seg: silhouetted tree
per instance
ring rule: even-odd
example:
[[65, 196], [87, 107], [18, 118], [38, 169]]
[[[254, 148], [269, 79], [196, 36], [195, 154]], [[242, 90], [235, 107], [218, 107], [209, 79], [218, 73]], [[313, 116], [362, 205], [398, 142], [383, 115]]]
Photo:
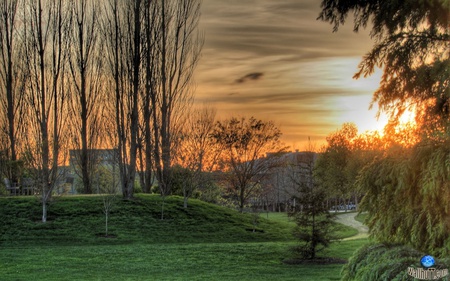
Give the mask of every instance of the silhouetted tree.
[[75, 147], [80, 148], [80, 153], [76, 154], [77, 168], [76, 170], [83, 181], [83, 193], [92, 193], [92, 176], [95, 171], [95, 161], [89, 153], [89, 150], [97, 147], [103, 122], [102, 117], [103, 104], [105, 103], [104, 96], [102, 92], [102, 81], [104, 76], [102, 73], [102, 44], [100, 44], [100, 39], [99, 19], [101, 16], [101, 10], [99, 4], [94, 1], [82, 0], [71, 1], [71, 11], [73, 15], [71, 32], [72, 50], [69, 61], [73, 99], [71, 103], [71, 125], [73, 137], [72, 140]]
[[280, 141], [281, 131], [270, 121], [266, 122], [252, 117], [248, 119], [244, 118], [232, 118], [228, 120], [217, 122], [212, 136], [222, 151], [220, 162], [224, 169], [224, 181], [227, 185], [231, 193], [237, 198], [239, 209], [242, 212], [246, 203], [250, 197], [255, 195], [255, 191], [258, 187], [261, 181], [276, 167], [280, 165], [279, 154], [285, 150]]
[[322, 10], [318, 19], [330, 22], [333, 26], [335, 31], [346, 21], [350, 13], [354, 15], [354, 30], [357, 31], [371, 24], [371, 37], [376, 40], [372, 50], [365, 55], [355, 76], [356, 77], [372, 75], [376, 67], [383, 67], [383, 75], [378, 90], [374, 93], [373, 102], [377, 102], [381, 110], [389, 112], [394, 125], [405, 110], [412, 105], [416, 105], [415, 110], [417, 116], [422, 118], [426, 130], [433, 128], [443, 121], [448, 128], [450, 115], [450, 76], [448, 72], [450, 61], [450, 6], [447, 0], [429, 0], [425, 1], [407, 0], [403, 1], [381, 0], [360, 1], [356, 0], [345, 1], [333, 0], [322, 0]]
[[156, 28], [158, 35], [155, 40], [157, 73], [157, 87], [151, 101], [152, 107], [152, 115], [154, 138], [154, 157], [156, 174], [161, 194], [164, 196], [170, 193], [170, 182], [171, 166], [173, 162], [173, 152], [178, 144], [178, 135], [180, 134], [182, 122], [192, 103], [192, 77], [200, 56], [201, 49], [203, 45], [203, 39], [197, 28], [200, 16], [200, 0], [162, 0], [156, 1], [158, 17]]
[[22, 113], [23, 105], [24, 70], [21, 66], [22, 45], [18, 33], [17, 27], [18, 23], [19, 3], [17, 0], [5, 0], [0, 5], [0, 86], [1, 118], [2, 121], [6, 121], [6, 123], [1, 122], [0, 125], [3, 129], [1, 133], [6, 132], [8, 141], [8, 145], [7, 149], [10, 160], [17, 161], [17, 148], [16, 144], [17, 138], [17, 129], [21, 124], [19, 119]]
[[66, 94], [64, 80], [65, 69], [67, 62], [68, 38], [67, 33], [70, 14], [67, 10], [66, 1], [50, 1], [40, 0], [38, 1], [25, 1], [23, 32], [25, 52], [24, 60], [29, 72], [26, 91], [27, 106], [29, 111], [28, 120], [28, 133], [27, 144], [34, 153], [31, 158], [35, 170], [36, 186], [40, 191], [43, 208], [42, 222], [47, 220], [47, 204], [51, 197], [59, 176], [58, 169], [59, 154], [61, 145], [60, 138], [67, 111]]

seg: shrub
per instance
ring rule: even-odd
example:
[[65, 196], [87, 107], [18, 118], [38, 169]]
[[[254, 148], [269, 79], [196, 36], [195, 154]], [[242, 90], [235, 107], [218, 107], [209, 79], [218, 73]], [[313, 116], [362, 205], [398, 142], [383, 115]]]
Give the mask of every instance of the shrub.
[[[359, 280], [372, 281], [388, 280], [386, 281], [397, 280], [413, 280], [412, 276], [408, 276], [408, 267], [418, 267], [420, 264], [420, 260], [425, 254], [418, 251], [410, 247], [402, 245], [376, 244], [370, 243], [357, 250], [346, 265], [342, 268], [342, 281], [354, 281]], [[450, 259], [442, 259], [437, 262], [436, 266], [440, 268], [450, 268]]]

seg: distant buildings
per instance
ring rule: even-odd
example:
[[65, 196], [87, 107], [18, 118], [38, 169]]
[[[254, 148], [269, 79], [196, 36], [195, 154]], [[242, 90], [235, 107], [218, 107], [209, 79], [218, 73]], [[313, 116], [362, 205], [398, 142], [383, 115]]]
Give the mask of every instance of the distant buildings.
[[[119, 149], [89, 149], [87, 155], [87, 161], [88, 169], [91, 174], [93, 192], [97, 193], [101, 193], [105, 186], [115, 186], [118, 190], [119, 182]], [[67, 176], [67, 181], [71, 181], [71, 189], [68, 193], [75, 194], [82, 184], [81, 181], [82, 175], [81, 177], [82, 149], [69, 150], [69, 164], [70, 172]]]
[[[295, 203], [292, 199], [293, 195], [298, 195], [299, 184], [308, 185], [312, 184], [313, 178], [312, 173], [318, 154], [314, 152], [303, 151], [303, 152], [296, 151], [283, 153], [280, 157], [280, 165], [272, 170], [272, 172], [265, 177], [261, 184], [263, 190], [262, 194], [259, 198], [259, 206], [272, 211], [285, 211], [291, 205], [295, 205]], [[266, 157], [274, 157], [274, 155], [269, 153]]]

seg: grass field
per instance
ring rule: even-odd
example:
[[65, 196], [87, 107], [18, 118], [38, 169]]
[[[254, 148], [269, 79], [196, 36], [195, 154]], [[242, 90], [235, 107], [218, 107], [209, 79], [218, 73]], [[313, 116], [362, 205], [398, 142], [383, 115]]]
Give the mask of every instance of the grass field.
[[[165, 205], [166, 220], [160, 220], [161, 199], [157, 196], [142, 196], [133, 201], [120, 201], [111, 215], [111, 231], [118, 237], [108, 238], [99, 236], [104, 230], [104, 218], [101, 208], [101, 198], [93, 196], [70, 197], [57, 199], [49, 207], [49, 222], [45, 224], [39, 223], [40, 207], [35, 198], [0, 198], [0, 214], [5, 222], [0, 229], [0, 280], [339, 280], [342, 265], [285, 265], [282, 260], [290, 257], [289, 247], [295, 244], [290, 235], [293, 225], [282, 215], [270, 215], [269, 219], [261, 218], [256, 232], [253, 232], [252, 216], [195, 200], [191, 201], [188, 210], [182, 209], [182, 199], [177, 197], [168, 198]], [[368, 240], [353, 240], [334, 243], [326, 255], [346, 259]], [[348, 229], [342, 235], [349, 235], [352, 231]]]

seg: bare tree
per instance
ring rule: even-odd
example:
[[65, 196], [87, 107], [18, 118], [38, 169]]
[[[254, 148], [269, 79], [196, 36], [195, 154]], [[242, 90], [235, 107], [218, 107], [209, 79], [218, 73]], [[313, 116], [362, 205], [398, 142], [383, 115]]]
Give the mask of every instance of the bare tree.
[[120, 168], [122, 191], [124, 197], [129, 198], [133, 197], [136, 168], [139, 122], [138, 98], [141, 85], [142, 61], [141, 57], [142, 47], [141, 30], [142, 24], [141, 13], [143, 6], [143, 2], [139, 0], [127, 2], [122, 2], [115, 0], [111, 0], [107, 6], [108, 10], [105, 21], [106, 37], [108, 44], [108, 49], [110, 66], [113, 77], [113, 86], [115, 95], [116, 121], [116, 127], [118, 135], [118, 145], [120, 153]]
[[[21, 65], [22, 61], [21, 57], [23, 50], [21, 42], [20, 33], [18, 29], [19, 15], [19, 0], [5, 0], [0, 3], [0, 105], [2, 109], [0, 114], [0, 130], [0, 134], [5, 133], [7, 142], [2, 142], [5, 146], [6, 158], [14, 163], [18, 158], [18, 134], [23, 127], [22, 119], [24, 83], [26, 73]], [[12, 173], [5, 174], [13, 183], [18, 181], [19, 176], [13, 169]]]
[[192, 101], [192, 90], [191, 85], [193, 72], [198, 61], [203, 43], [203, 39], [197, 29], [200, 13], [200, 1], [196, 0], [162, 0], [158, 2], [158, 15], [156, 43], [158, 72], [156, 94], [152, 99], [152, 116], [154, 132], [154, 159], [157, 178], [162, 196], [170, 195], [170, 172], [176, 137], [179, 133], [181, 118]]
[[212, 135], [217, 144], [221, 146], [222, 152], [221, 159], [225, 172], [223, 180], [228, 186], [231, 193], [238, 202], [239, 210], [242, 212], [246, 203], [250, 197], [255, 195], [255, 191], [259, 188], [261, 181], [267, 177], [273, 169], [277, 167], [281, 164], [279, 156], [285, 149], [281, 144], [280, 140], [281, 132], [272, 122], [265, 122], [252, 117], [248, 119], [244, 118], [232, 118], [228, 120], [217, 122], [214, 131]]
[[183, 167], [189, 171], [186, 175], [185, 181], [190, 180], [189, 184], [183, 184], [184, 207], [187, 208], [188, 204], [188, 200], [196, 188], [200, 188], [209, 182], [205, 176], [207, 172], [210, 173], [216, 166], [220, 153], [219, 148], [211, 137], [214, 130], [216, 112], [215, 108], [204, 107], [191, 110], [186, 122], [177, 154], [175, 160]]
[[95, 170], [95, 161], [89, 153], [89, 151], [97, 146], [103, 122], [102, 118], [103, 102], [104, 102], [102, 90], [102, 76], [101, 72], [102, 64], [102, 50], [99, 38], [99, 19], [101, 12], [99, 4], [95, 1], [83, 0], [71, 1], [71, 8], [73, 15], [72, 43], [71, 55], [69, 63], [72, 80], [73, 97], [71, 115], [75, 118], [71, 118], [71, 125], [73, 136], [73, 144], [81, 149], [77, 156], [79, 170], [79, 174], [82, 180], [84, 193], [92, 193], [92, 175]]
[[66, 99], [64, 88], [64, 75], [68, 43], [67, 36], [68, 13], [63, 1], [39, 1], [26, 1], [24, 9], [25, 62], [30, 72], [29, 80], [27, 82], [27, 98], [28, 108], [30, 112], [29, 127], [35, 138], [28, 138], [28, 145], [35, 154], [32, 158], [34, 163], [37, 180], [37, 186], [40, 190], [43, 209], [42, 221], [47, 222], [47, 204], [50, 199], [58, 178], [58, 166], [61, 130], [63, 127]]

